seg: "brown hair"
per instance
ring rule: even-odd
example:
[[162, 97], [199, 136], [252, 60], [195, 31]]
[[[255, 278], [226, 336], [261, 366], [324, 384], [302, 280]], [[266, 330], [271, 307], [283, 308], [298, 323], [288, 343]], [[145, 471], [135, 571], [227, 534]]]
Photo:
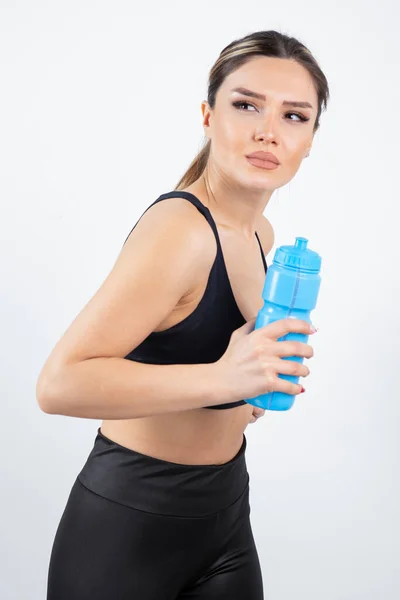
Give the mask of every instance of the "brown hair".
[[[314, 126], [314, 134], [320, 126], [319, 120], [322, 110], [326, 110], [329, 97], [329, 88], [327, 80], [316, 60], [306, 46], [294, 37], [290, 37], [274, 30], [256, 32], [234, 41], [224, 48], [209, 74], [208, 91], [207, 100], [212, 110], [215, 105], [216, 95], [225, 78], [252, 58], [256, 56], [266, 56], [294, 60], [306, 68], [313, 80], [318, 98], [318, 112]], [[189, 167], [176, 186], [175, 190], [184, 189], [197, 180], [205, 170], [210, 153], [211, 140], [205, 139], [204, 146], [192, 162]]]

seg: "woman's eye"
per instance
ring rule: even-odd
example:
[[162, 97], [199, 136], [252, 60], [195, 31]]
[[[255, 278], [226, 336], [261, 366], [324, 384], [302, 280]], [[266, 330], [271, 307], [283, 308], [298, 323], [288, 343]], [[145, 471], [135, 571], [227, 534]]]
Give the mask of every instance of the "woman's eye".
[[292, 115], [293, 115], [298, 118], [296, 119], [290, 119], [288, 120], [296, 121], [305, 122], [309, 121], [309, 118], [307, 118], [300, 114], [296, 113], [287, 113], [287, 116]]
[[[238, 101], [233, 103], [233, 106], [239, 109], [240, 109], [243, 107], [251, 107], [255, 110], [257, 109], [251, 104], [247, 102], [243, 101]], [[244, 109], [244, 110], [248, 112], [248, 110]], [[250, 112], [252, 112], [251, 110]]]
[[[233, 102], [233, 106], [239, 110], [246, 112], [254, 112], [254, 111], [258, 112], [257, 108], [253, 105], [245, 101], [237, 101]], [[297, 118], [289, 118], [290, 121], [297, 122], [306, 122], [310, 119], [298, 113], [291, 112], [286, 114], [286, 116], [293, 116]]]

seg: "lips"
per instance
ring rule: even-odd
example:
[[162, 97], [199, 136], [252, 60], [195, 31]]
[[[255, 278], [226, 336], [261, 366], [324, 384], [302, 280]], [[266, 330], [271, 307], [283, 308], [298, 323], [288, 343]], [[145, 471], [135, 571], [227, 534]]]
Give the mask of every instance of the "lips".
[[280, 163], [276, 156], [274, 154], [267, 152], [262, 151], [258, 151], [251, 154], [247, 155], [247, 158], [254, 158], [263, 161], [267, 162], [271, 162], [277, 165], [281, 164]]

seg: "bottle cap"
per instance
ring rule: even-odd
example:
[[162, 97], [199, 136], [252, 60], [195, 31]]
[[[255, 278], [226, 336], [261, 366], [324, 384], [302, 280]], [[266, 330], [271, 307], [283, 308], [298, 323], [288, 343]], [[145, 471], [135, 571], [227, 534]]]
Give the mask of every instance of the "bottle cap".
[[301, 237], [296, 237], [296, 241], [294, 246], [287, 245], [277, 248], [274, 258], [274, 263], [284, 267], [311, 273], [319, 273], [321, 266], [321, 258], [319, 254], [307, 248], [308, 239]]

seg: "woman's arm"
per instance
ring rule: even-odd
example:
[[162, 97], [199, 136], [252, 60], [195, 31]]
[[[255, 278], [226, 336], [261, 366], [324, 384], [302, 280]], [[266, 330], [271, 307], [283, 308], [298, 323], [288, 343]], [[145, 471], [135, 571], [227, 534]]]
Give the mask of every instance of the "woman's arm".
[[51, 353], [43, 368], [37, 383], [37, 400], [41, 409], [47, 413], [98, 419], [126, 419], [197, 408], [236, 400], [224, 379], [220, 363], [187, 365], [150, 365], [123, 359], [127, 354], [138, 345], [167, 318], [182, 298], [198, 285], [199, 277], [205, 279], [215, 258], [216, 244], [212, 231], [205, 219], [193, 206], [180, 198], [154, 204], [142, 217], [124, 245], [112, 270], [97, 292], [72, 323]]
[[65, 366], [58, 374], [48, 388], [38, 393], [39, 405], [45, 413], [95, 419], [130, 419], [215, 405], [236, 400], [229, 391], [218, 363], [179, 365], [158, 365], [144, 364], [116, 357], [90, 359]]

